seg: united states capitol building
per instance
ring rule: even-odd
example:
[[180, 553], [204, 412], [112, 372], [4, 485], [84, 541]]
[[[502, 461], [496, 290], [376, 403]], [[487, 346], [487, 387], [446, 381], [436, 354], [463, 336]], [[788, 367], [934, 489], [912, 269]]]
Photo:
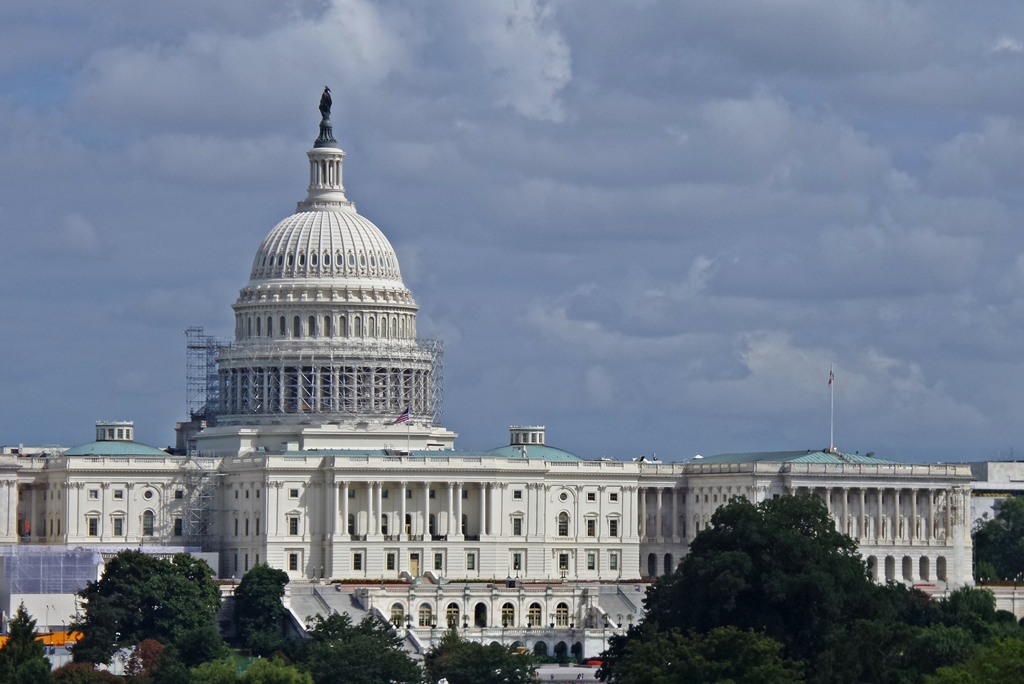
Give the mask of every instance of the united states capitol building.
[[417, 337], [417, 303], [402, 279], [399, 261], [384, 232], [357, 212], [343, 185], [343, 157], [326, 114], [309, 157], [308, 192], [293, 214], [273, 228], [256, 250], [249, 278], [234, 304], [235, 338], [215, 351], [200, 413], [179, 426], [179, 454], [136, 443], [131, 422], [97, 422], [95, 440], [74, 448], [35, 452], [8, 448], [0, 461], [0, 589], [7, 611], [23, 599], [43, 625], [43, 604], [68, 621], [75, 607], [65, 588], [40, 585], [35, 598], [10, 578], [33, 557], [42, 557], [36, 577], [47, 575], [46, 554], [104, 556], [126, 547], [165, 553], [186, 549], [205, 552], [223, 579], [239, 578], [257, 562], [283, 569], [292, 579], [289, 604], [297, 618], [329, 610], [376, 613], [406, 630], [411, 641], [422, 646], [454, 623], [472, 637], [591, 656], [603, 649], [609, 636], [640, 618], [646, 583], [674, 569], [718, 507], [739, 496], [755, 502], [790, 494], [812, 494], [825, 500], [838, 528], [856, 538], [875, 578], [944, 590], [972, 583], [971, 470], [967, 465], [909, 465], [830, 449], [718, 455], [681, 461], [585, 459], [551, 445], [543, 426], [512, 426], [505, 445], [483, 453], [456, 450], [456, 434], [441, 424], [441, 344]]

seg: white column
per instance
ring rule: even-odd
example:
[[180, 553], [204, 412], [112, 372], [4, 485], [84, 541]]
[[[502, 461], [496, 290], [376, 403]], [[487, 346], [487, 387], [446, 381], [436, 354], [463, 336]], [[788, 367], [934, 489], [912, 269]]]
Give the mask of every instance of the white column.
[[672, 513], [673, 517], [671, 526], [673, 542], [678, 544], [680, 540], [678, 523], [679, 521], [679, 513], [678, 509], [679, 497], [679, 491], [674, 487], [670, 489], [672, 498]]
[[[408, 541], [408, 537], [406, 536], [405, 523], [407, 512], [406, 498], [407, 496], [407, 481], [400, 481], [400, 497], [401, 501], [400, 512], [400, 525], [398, 529], [399, 534], [398, 539]], [[414, 533], [410, 524], [410, 526], [409, 534]]]
[[[429, 539], [430, 531], [429, 523], [430, 515], [430, 482], [424, 482], [423, 528], [422, 532], [424, 541], [425, 540]], [[435, 533], [440, 532], [435, 524]]]
[[883, 503], [884, 496], [883, 495], [883, 488], [879, 487], [877, 490], [877, 507], [878, 505], [876, 525], [875, 539], [879, 540], [883, 539], [882, 531], [884, 518]]
[[30, 487], [31, 494], [30, 501], [29, 536], [29, 541], [32, 542], [37, 535], [37, 492], [36, 487], [33, 483]]
[[448, 496], [447, 519], [446, 523], [445, 534], [449, 536], [453, 534], [452, 527], [452, 522], [454, 514], [454, 483], [450, 481], [447, 484], [448, 492]]
[[367, 482], [368, 507], [367, 528], [367, 535], [373, 535], [377, 534], [377, 519], [374, 513], [374, 508], [377, 486], [377, 482]]
[[664, 530], [663, 521], [663, 488], [659, 486], [656, 489], [656, 502], [657, 506], [656, 515], [656, 531], [655, 538], [659, 543], [663, 541], [663, 534]]
[[626, 497], [625, 506], [625, 514], [623, 517], [623, 533], [630, 538], [635, 538], [637, 535], [637, 511], [636, 498], [639, 487], [633, 486], [628, 486], [623, 488]]
[[382, 493], [383, 487], [383, 483], [379, 481], [374, 483], [376, 500], [375, 501], [376, 512], [375, 521], [376, 534], [382, 535], [383, 533], [381, 526], [383, 511]]
[[[342, 502], [341, 506], [342, 526], [342, 538], [349, 541], [348, 530], [349, 504], [349, 488], [347, 480], [346, 481], [341, 482], [341, 492]], [[357, 533], [358, 529], [354, 529], [353, 532]]]
[[491, 536], [495, 536], [499, 535], [497, 514], [495, 508], [495, 495], [497, 487], [494, 483], [488, 483], [489, 494], [488, 497], [488, 523], [489, 521], [488, 534]]
[[862, 539], [867, 538], [867, 533], [866, 524], [867, 520], [866, 497], [866, 491], [864, 487], [860, 487], [860, 503], [858, 517], [858, 537]]
[[486, 533], [487, 515], [487, 491], [485, 483], [479, 483], [479, 504], [480, 508], [479, 515], [479, 535], [481, 540], [483, 539]]
[[911, 489], [912, 502], [911, 511], [911, 522], [908, 536], [912, 543], [917, 539], [917, 507], [918, 489]]
[[899, 520], [901, 512], [900, 499], [900, 489], [896, 488], [894, 491], [894, 521], [893, 530], [894, 532], [893, 537], [894, 541], [897, 539], [902, 539], [899, 535]]
[[849, 525], [849, 487], [843, 487], [842, 490], [843, 501], [842, 516], [842, 534], [848, 534], [852, 531]]
[[932, 542], [935, 538], [934, 513], [934, 490], [931, 488], [928, 489], [928, 530], [927, 539]]
[[638, 487], [637, 492], [639, 499], [640, 516], [639, 533], [641, 541], [645, 541], [647, 537], [647, 515], [646, 496], [647, 490], [643, 487]]
[[944, 518], [945, 528], [944, 532], [946, 541], [948, 544], [952, 537], [951, 528], [951, 490], [948, 489], [944, 491], [945, 506]]
[[460, 541], [463, 540], [462, 519], [462, 502], [463, 482], [456, 482], [456, 488], [455, 492], [456, 496], [455, 527], [456, 540]]

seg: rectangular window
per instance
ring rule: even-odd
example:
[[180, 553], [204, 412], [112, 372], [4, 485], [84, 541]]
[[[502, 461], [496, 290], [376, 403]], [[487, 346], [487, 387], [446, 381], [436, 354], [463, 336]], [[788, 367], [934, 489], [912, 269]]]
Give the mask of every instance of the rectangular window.
[[590, 518], [587, 521], [587, 536], [592, 537], [596, 536], [596, 519]]
[[289, 525], [289, 534], [293, 536], [299, 535], [299, 517], [291, 517], [288, 519]]
[[237, 500], [239, 498], [239, 494], [238, 490], [235, 490], [234, 493], [234, 498]]
[[245, 536], [249, 535], [249, 518], [245, 519]]
[[238, 536], [239, 530], [239, 522], [237, 518], [235, 518], [234, 521], [234, 536]]
[[587, 570], [596, 570], [596, 553], [587, 553]]
[[512, 525], [513, 529], [512, 532], [513, 536], [522, 536], [522, 524], [523, 520], [522, 517], [515, 517], [512, 521]]
[[299, 557], [297, 553], [289, 553], [289, 571], [298, 571], [299, 561]]
[[467, 570], [476, 570], [476, 557], [475, 553], [468, 553], [466, 557], [466, 566]]
[[569, 553], [560, 553], [558, 556], [558, 564], [559, 570], [569, 570]]
[[434, 499], [435, 497], [435, 491], [434, 489], [430, 489], [429, 492], [429, 497], [430, 499]]
[[255, 491], [255, 496], [257, 499], [260, 498], [260, 490], [258, 489], [256, 490]]
[[406, 492], [406, 499], [412, 499], [412, 491], [411, 489], [407, 489]]
[[255, 522], [255, 535], [258, 536], [260, 535], [260, 519], [256, 517]]
[[356, 498], [356, 493], [354, 489], [349, 489], [348, 492], [348, 499], [352, 499]]
[[175, 517], [173, 524], [173, 532], [174, 536], [182, 536], [183, 532], [183, 522], [181, 517]]
[[244, 570], [247, 572], [249, 568], [249, 555], [247, 552], [244, 556]]
[[513, 490], [513, 500], [521, 500], [522, 498], [522, 490]]
[[174, 494], [174, 498], [178, 500], [180, 500], [184, 498], [184, 490], [175, 490]]
[[249, 498], [250, 497], [250, 493], [249, 490], [245, 490], [245, 498]]
[[587, 495], [587, 501], [590, 502], [596, 502], [596, 492], [588, 492]]
[[434, 553], [434, 570], [439, 571], [443, 570], [443, 553]]
[[[299, 497], [299, 489], [295, 488], [291, 488], [293, 489], [289, 489], [289, 498], [294, 499], [300, 498]], [[237, 494], [236, 497], [237, 499]]]
[[385, 498], [384, 499], [388, 498], [388, 491], [387, 489], [383, 489], [381, 494], [381, 498]]
[[363, 567], [363, 554], [358, 552], [353, 554], [353, 571], [362, 571]]
[[462, 499], [468, 499], [468, 490], [463, 490], [462, 493]]
[[392, 552], [386, 553], [386, 569], [390, 571], [395, 570], [396, 564], [396, 554]]
[[618, 537], [618, 519], [613, 518], [608, 521], [609, 527], [609, 537]]
[[124, 519], [120, 517], [115, 517], [113, 520], [113, 536], [124, 536]]
[[612, 502], [617, 502], [618, 500], [618, 492], [611, 492], [609, 495], [609, 500]]
[[238, 554], [236, 553], [233, 558], [233, 568], [236, 574], [239, 568], [238, 558]]
[[614, 571], [618, 571], [618, 552], [611, 552], [609, 555], [609, 569]]
[[98, 529], [99, 525], [99, 521], [97, 517], [87, 517], [88, 527], [88, 536], [98, 536], [99, 534]]
[[88, 492], [88, 500], [98, 500], [99, 496], [99, 490], [95, 489], [89, 489]]
[[522, 553], [514, 553], [512, 557], [512, 569], [518, 571], [522, 570]]

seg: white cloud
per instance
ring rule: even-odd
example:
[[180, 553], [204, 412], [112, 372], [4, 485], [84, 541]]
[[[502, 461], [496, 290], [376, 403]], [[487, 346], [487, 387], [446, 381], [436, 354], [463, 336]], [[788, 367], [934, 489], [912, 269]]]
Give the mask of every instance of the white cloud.
[[72, 213], [65, 216], [61, 226], [55, 232], [53, 241], [48, 243], [54, 250], [70, 254], [93, 257], [100, 253], [100, 241], [98, 233], [94, 225], [87, 219], [79, 213]]
[[1018, 53], [1024, 52], [1024, 42], [1012, 37], [1004, 36], [996, 40], [990, 49], [991, 52], [997, 52], [1006, 51]]

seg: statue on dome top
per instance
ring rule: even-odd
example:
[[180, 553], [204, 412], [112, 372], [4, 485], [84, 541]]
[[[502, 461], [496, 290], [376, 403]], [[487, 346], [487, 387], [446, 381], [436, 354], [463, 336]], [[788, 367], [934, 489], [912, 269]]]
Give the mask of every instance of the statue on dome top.
[[329, 87], [325, 86], [324, 90], [320, 99], [319, 110], [323, 119], [329, 119], [332, 105], [332, 100]]

